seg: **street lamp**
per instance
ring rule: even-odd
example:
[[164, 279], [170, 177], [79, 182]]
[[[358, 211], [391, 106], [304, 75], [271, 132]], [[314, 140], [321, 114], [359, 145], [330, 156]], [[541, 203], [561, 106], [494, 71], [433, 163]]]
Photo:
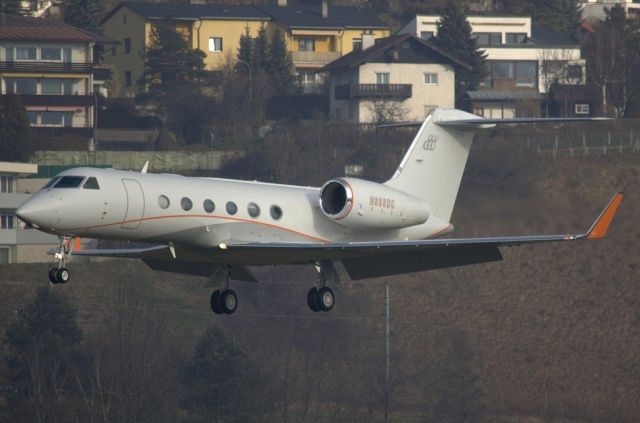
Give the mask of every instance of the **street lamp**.
[[252, 100], [252, 72], [251, 67], [246, 61], [239, 59], [236, 61], [243, 64], [247, 67], [249, 74], [249, 98], [251, 102]]

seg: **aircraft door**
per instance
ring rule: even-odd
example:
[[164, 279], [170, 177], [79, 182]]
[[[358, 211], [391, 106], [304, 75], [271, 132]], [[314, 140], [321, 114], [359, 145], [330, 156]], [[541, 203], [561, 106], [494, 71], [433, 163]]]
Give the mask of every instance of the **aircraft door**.
[[138, 181], [131, 179], [124, 179], [122, 180], [127, 196], [127, 207], [125, 217], [121, 227], [125, 229], [135, 229], [139, 226], [144, 213], [144, 193]]

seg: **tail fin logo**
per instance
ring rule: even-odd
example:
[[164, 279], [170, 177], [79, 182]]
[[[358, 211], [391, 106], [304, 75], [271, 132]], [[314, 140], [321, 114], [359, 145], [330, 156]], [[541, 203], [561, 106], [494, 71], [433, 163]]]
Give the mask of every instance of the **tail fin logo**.
[[423, 149], [427, 151], [434, 151], [436, 148], [438, 141], [438, 136], [434, 134], [430, 134], [424, 142], [423, 145]]

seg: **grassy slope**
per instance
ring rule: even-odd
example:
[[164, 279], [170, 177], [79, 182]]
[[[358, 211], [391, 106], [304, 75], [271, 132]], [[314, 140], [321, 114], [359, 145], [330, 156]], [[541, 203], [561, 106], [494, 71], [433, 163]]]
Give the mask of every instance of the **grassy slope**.
[[[502, 251], [506, 261], [447, 271], [437, 271], [387, 279], [391, 284], [393, 323], [394, 372], [407, 376], [396, 399], [407, 406], [419, 406], [422, 401], [421, 363], [441, 359], [448, 332], [456, 329], [465, 335], [473, 354], [466, 361], [477, 377], [475, 384], [481, 392], [485, 410], [492, 414], [542, 415], [547, 395], [549, 409], [560, 415], [581, 419], [608, 420], [618, 415], [629, 420], [640, 420], [640, 368], [636, 352], [640, 350], [638, 269], [640, 253], [640, 231], [636, 219], [639, 200], [640, 166], [635, 155], [550, 160], [537, 158], [534, 154], [508, 155], [500, 142], [479, 143], [472, 152], [453, 219], [458, 235], [481, 235], [579, 231], [587, 227], [613, 193], [623, 187], [628, 193], [606, 241], [513, 248]], [[263, 351], [278, 351], [284, 341], [311, 350], [320, 336], [337, 357], [342, 355], [348, 378], [355, 378], [363, 364], [339, 348], [351, 348], [358, 338], [382, 345], [381, 318], [384, 279], [341, 285], [336, 308], [330, 315], [314, 315], [307, 311], [303, 300], [314, 276], [306, 269], [261, 269], [258, 274], [267, 281], [261, 285], [235, 284], [242, 307], [234, 317], [214, 318], [208, 310], [208, 290], [200, 279], [152, 272], [136, 261], [119, 261], [114, 263], [74, 264], [74, 282], [60, 288], [75, 300], [83, 326], [89, 331], [102, 319], [104, 307], [115, 307], [109, 282], [116, 278], [152, 286], [157, 308], [167, 312], [191, 341], [209, 324], [221, 324], [258, 357], [267, 356]], [[0, 323], [3, 327], [13, 318], [16, 309], [32, 299], [35, 287], [46, 284], [46, 265], [0, 266]]]

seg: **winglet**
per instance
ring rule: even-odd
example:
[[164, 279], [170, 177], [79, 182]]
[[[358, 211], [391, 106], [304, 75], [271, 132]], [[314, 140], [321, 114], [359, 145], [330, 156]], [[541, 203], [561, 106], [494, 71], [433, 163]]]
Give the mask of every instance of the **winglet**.
[[586, 239], [600, 239], [606, 236], [610, 223], [611, 223], [624, 196], [623, 192], [617, 192], [593, 224], [586, 233]]

